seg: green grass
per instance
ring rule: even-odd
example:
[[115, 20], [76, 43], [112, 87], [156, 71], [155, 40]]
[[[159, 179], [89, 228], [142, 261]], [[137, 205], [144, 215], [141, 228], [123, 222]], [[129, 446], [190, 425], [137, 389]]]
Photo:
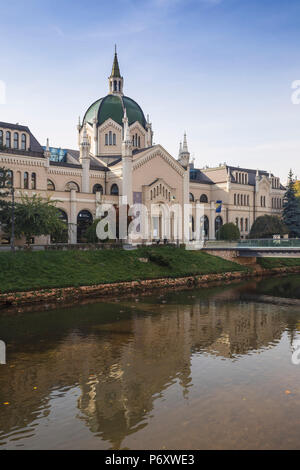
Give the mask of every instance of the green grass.
[[[78, 250], [62, 251], [18, 252], [14, 254], [7, 252], [0, 253], [0, 293], [44, 289], [58, 287], [66, 287], [125, 281], [151, 279], [163, 277], [180, 277], [192, 275], [214, 273], [221, 273], [233, 271], [243, 271], [247, 270], [242, 266], [202, 252], [188, 251], [183, 248], [163, 247], [151, 247], [128, 251], [120, 249], [82, 251]], [[148, 258], [152, 259], [146, 263], [142, 262], [138, 258]]]
[[295, 267], [300, 266], [300, 258], [257, 258], [257, 263], [261, 265], [262, 267], [266, 269], [270, 269], [280, 267]]

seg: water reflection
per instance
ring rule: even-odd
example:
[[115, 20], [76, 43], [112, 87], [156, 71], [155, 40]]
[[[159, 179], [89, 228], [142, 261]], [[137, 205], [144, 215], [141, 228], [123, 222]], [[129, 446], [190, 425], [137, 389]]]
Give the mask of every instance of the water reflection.
[[[254, 283], [223, 289], [202, 290], [168, 294], [160, 298], [146, 297], [136, 302], [100, 303], [74, 308], [0, 318], [1, 337], [7, 342], [8, 364], [0, 368], [0, 404], [9, 401], [10, 405], [0, 405], [0, 445], [4, 448], [24, 447], [29, 448], [139, 448], [150, 447], [159, 448], [160, 428], [167, 448], [209, 447], [209, 439], [203, 440], [211, 418], [212, 431], [225, 416], [215, 405], [216, 396], [227, 402], [227, 409], [235, 410], [236, 390], [232, 384], [242, 387], [237, 393], [254, 393], [252, 384], [263, 383], [268, 374], [270, 387], [282, 382], [278, 374], [283, 365], [290, 371], [284, 376], [299, 386], [298, 372], [288, 361], [290, 345], [299, 330], [300, 310], [244, 300], [246, 295], [253, 295]], [[173, 425], [192, 422], [196, 415], [202, 424], [187, 425], [180, 432], [179, 445], [174, 437]], [[199, 404], [202, 400], [209, 417], [203, 422], [204, 411]], [[286, 413], [294, 414], [295, 410], [284, 408]], [[230, 445], [220, 440], [221, 448]], [[284, 352], [278, 356], [277, 347]], [[163, 430], [169, 420], [169, 429]]]

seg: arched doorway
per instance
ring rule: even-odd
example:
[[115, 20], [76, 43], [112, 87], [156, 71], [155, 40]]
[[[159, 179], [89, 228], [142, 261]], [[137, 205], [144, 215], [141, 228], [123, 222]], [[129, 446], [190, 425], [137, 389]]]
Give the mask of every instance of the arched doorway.
[[194, 239], [194, 233], [195, 229], [194, 224], [194, 218], [191, 214], [190, 216], [189, 223], [189, 237], [190, 241], [193, 241]]
[[210, 238], [209, 237], [209, 220], [207, 216], [205, 215], [201, 217], [201, 231], [202, 231], [201, 235], [206, 239]]
[[222, 228], [223, 222], [222, 218], [221, 216], [217, 216], [215, 220], [215, 238], [218, 239], [219, 239], [219, 233], [221, 226]]
[[93, 220], [92, 214], [87, 210], [84, 210], [80, 211], [77, 217], [77, 243], [86, 243], [87, 241], [85, 234], [88, 227], [92, 224]]
[[63, 231], [56, 234], [53, 234], [51, 237], [51, 243], [68, 243], [68, 216], [66, 212], [61, 209], [57, 209], [58, 211], [59, 218], [63, 223], [65, 225], [65, 229]]

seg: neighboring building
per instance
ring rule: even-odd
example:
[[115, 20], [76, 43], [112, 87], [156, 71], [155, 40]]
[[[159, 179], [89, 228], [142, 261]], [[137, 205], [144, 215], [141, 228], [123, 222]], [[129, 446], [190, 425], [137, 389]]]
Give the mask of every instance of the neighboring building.
[[[153, 145], [153, 127], [137, 102], [123, 94], [123, 81], [115, 52], [112, 72], [109, 78], [109, 94], [96, 101], [89, 107], [82, 122], [77, 125], [79, 150], [63, 149], [40, 145], [32, 134], [28, 127], [0, 122], [0, 165], [10, 169], [13, 173], [13, 182], [17, 199], [23, 193], [30, 195], [37, 193], [45, 197], [49, 195], [58, 202], [62, 218], [69, 223], [69, 243], [83, 242], [85, 229], [95, 217], [97, 204], [101, 201], [118, 205], [120, 196], [126, 196], [128, 204], [140, 201], [149, 208], [154, 203], [171, 205], [177, 203], [184, 209], [184, 204], [200, 202], [204, 204], [204, 230], [207, 238], [214, 239], [217, 231], [223, 223], [232, 222], [237, 224], [243, 237], [247, 236], [255, 219], [261, 215], [268, 214], [281, 215], [284, 188], [275, 176], [264, 171], [244, 169], [224, 164], [216, 168], [196, 169], [190, 159], [186, 136], [181, 144], [178, 159], [174, 158], [160, 145]], [[151, 238], [162, 237], [161, 217], [157, 215], [150, 218]], [[169, 238], [174, 239], [174, 219], [169, 218]], [[184, 215], [182, 223], [189, 223], [192, 230], [195, 215], [189, 220]], [[34, 243], [43, 243], [49, 240], [39, 236]]]

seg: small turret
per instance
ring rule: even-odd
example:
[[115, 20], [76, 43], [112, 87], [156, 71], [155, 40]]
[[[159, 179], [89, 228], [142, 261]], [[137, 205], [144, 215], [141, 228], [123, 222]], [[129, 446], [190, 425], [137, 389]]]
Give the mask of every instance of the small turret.
[[120, 73], [120, 70], [118, 62], [117, 52], [116, 45], [115, 46], [115, 53], [114, 58], [111, 75], [110, 74], [109, 81], [109, 92], [110, 94], [123, 95], [123, 78]]
[[47, 138], [46, 143], [46, 148], [44, 152], [44, 156], [46, 160], [46, 166], [49, 167], [50, 163], [51, 154], [49, 144], [49, 138]]
[[123, 124], [123, 130], [122, 151], [122, 157], [132, 157], [132, 141], [130, 135], [129, 123], [128, 120], [126, 108], [124, 106], [124, 115], [122, 120]]
[[190, 154], [188, 150], [187, 140], [186, 133], [184, 133], [184, 138], [182, 147], [182, 149], [180, 144], [180, 152], [178, 160], [183, 167], [186, 168], [189, 166]]
[[151, 147], [153, 143], [153, 138], [152, 123], [150, 123], [149, 116], [149, 114], [147, 114], [146, 131], [147, 129], [146, 145], [147, 147]]
[[88, 193], [90, 189], [89, 187], [90, 171], [90, 144], [87, 133], [86, 129], [86, 125], [84, 125], [83, 129], [82, 140], [80, 146], [80, 160], [82, 167], [83, 172], [82, 173], [82, 191], [86, 193]]

